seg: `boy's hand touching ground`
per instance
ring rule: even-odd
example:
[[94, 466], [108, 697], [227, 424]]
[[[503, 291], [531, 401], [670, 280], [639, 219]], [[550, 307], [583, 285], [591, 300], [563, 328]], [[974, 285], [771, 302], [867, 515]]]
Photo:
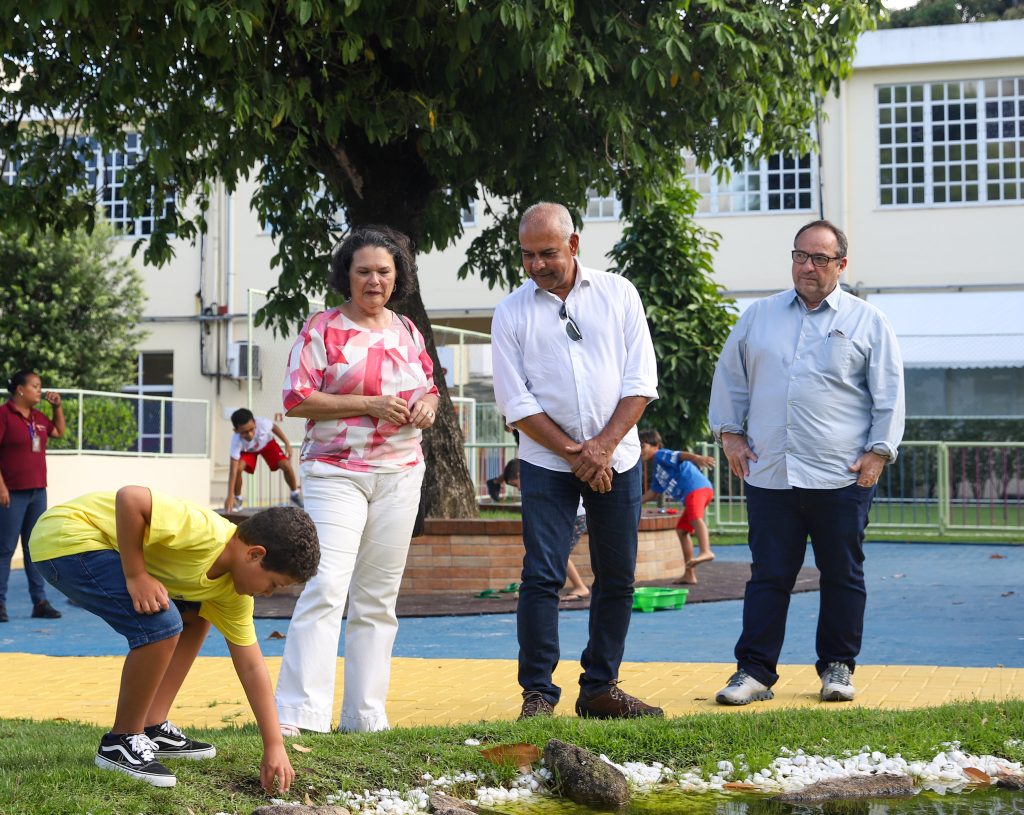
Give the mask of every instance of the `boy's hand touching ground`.
[[288, 758], [283, 742], [281, 744], [265, 748], [260, 767], [260, 779], [261, 785], [266, 792], [271, 793], [275, 791], [274, 784], [277, 779], [277, 791], [282, 793], [288, 791], [295, 778], [295, 772]]

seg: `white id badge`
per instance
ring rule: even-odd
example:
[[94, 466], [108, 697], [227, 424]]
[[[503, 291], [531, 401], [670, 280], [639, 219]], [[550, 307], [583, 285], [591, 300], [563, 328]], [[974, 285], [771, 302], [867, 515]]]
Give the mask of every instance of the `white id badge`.
[[32, 453], [40, 453], [42, 450], [41, 439], [38, 435], [34, 434], [32, 436]]

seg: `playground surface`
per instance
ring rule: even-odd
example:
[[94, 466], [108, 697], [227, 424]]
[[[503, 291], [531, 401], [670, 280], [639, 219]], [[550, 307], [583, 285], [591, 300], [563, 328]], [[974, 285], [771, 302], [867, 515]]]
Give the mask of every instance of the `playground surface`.
[[[933, 705], [960, 699], [1024, 698], [1024, 547], [993, 544], [868, 544], [865, 565], [869, 593], [863, 652], [854, 679], [859, 692], [854, 705], [899, 708]], [[727, 713], [819, 704], [813, 667], [817, 593], [794, 594], [775, 700], [739, 709], [717, 706], [712, 699], [733, 669], [731, 650], [739, 630], [743, 602], [739, 599], [687, 604], [680, 610], [634, 613], [621, 676], [626, 690], [664, 707], [669, 716], [711, 711]], [[402, 618], [397, 642], [388, 710], [392, 725], [440, 724], [515, 717], [519, 708], [514, 614]], [[106, 724], [112, 719], [124, 645], [101, 621], [53, 596], [63, 620], [31, 620], [21, 572], [14, 572], [7, 598], [11, 622], [0, 626], [0, 667], [8, 691], [0, 701], [0, 718], [62, 718]], [[213, 633], [181, 693], [173, 718], [181, 726], [222, 726], [252, 720], [221, 637]], [[586, 610], [564, 610], [561, 616], [562, 661], [555, 676], [565, 691], [560, 711], [572, 715], [579, 656], [586, 639]], [[257, 619], [257, 630], [272, 676], [277, 677], [288, 619]], [[745, 546], [718, 547], [716, 562], [700, 568], [709, 580], [716, 566], [750, 560]], [[342, 679], [343, 647], [339, 649], [338, 680]]]

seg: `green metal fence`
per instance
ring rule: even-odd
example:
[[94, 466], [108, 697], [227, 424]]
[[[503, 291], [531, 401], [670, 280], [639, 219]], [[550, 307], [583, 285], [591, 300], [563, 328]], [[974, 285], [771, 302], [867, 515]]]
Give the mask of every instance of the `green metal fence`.
[[[993, 536], [1024, 533], [1024, 442], [947, 442], [913, 441], [903, 443], [896, 461], [886, 467], [880, 480], [870, 516], [871, 531], [887, 533], [922, 532], [930, 534], [954, 534], [958, 532]], [[716, 457], [718, 463], [712, 477], [716, 493], [709, 522], [712, 527], [724, 530], [739, 530], [746, 527], [746, 507], [742, 481], [730, 473], [722, 452], [711, 445], [704, 445], [705, 453]]]

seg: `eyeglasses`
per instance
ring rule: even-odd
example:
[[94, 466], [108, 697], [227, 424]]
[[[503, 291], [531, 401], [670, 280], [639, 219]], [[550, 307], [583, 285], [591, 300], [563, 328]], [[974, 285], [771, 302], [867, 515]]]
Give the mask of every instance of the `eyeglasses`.
[[559, 309], [559, 316], [562, 320], [566, 320], [566, 332], [570, 339], [577, 342], [582, 340], [582, 334], [579, 328], [573, 319], [568, 314], [564, 302]]
[[791, 256], [794, 263], [801, 265], [806, 262], [809, 257], [814, 267], [823, 267], [827, 266], [829, 261], [842, 259], [841, 256], [832, 257], [822, 254], [811, 254], [798, 250], [792, 250]]

